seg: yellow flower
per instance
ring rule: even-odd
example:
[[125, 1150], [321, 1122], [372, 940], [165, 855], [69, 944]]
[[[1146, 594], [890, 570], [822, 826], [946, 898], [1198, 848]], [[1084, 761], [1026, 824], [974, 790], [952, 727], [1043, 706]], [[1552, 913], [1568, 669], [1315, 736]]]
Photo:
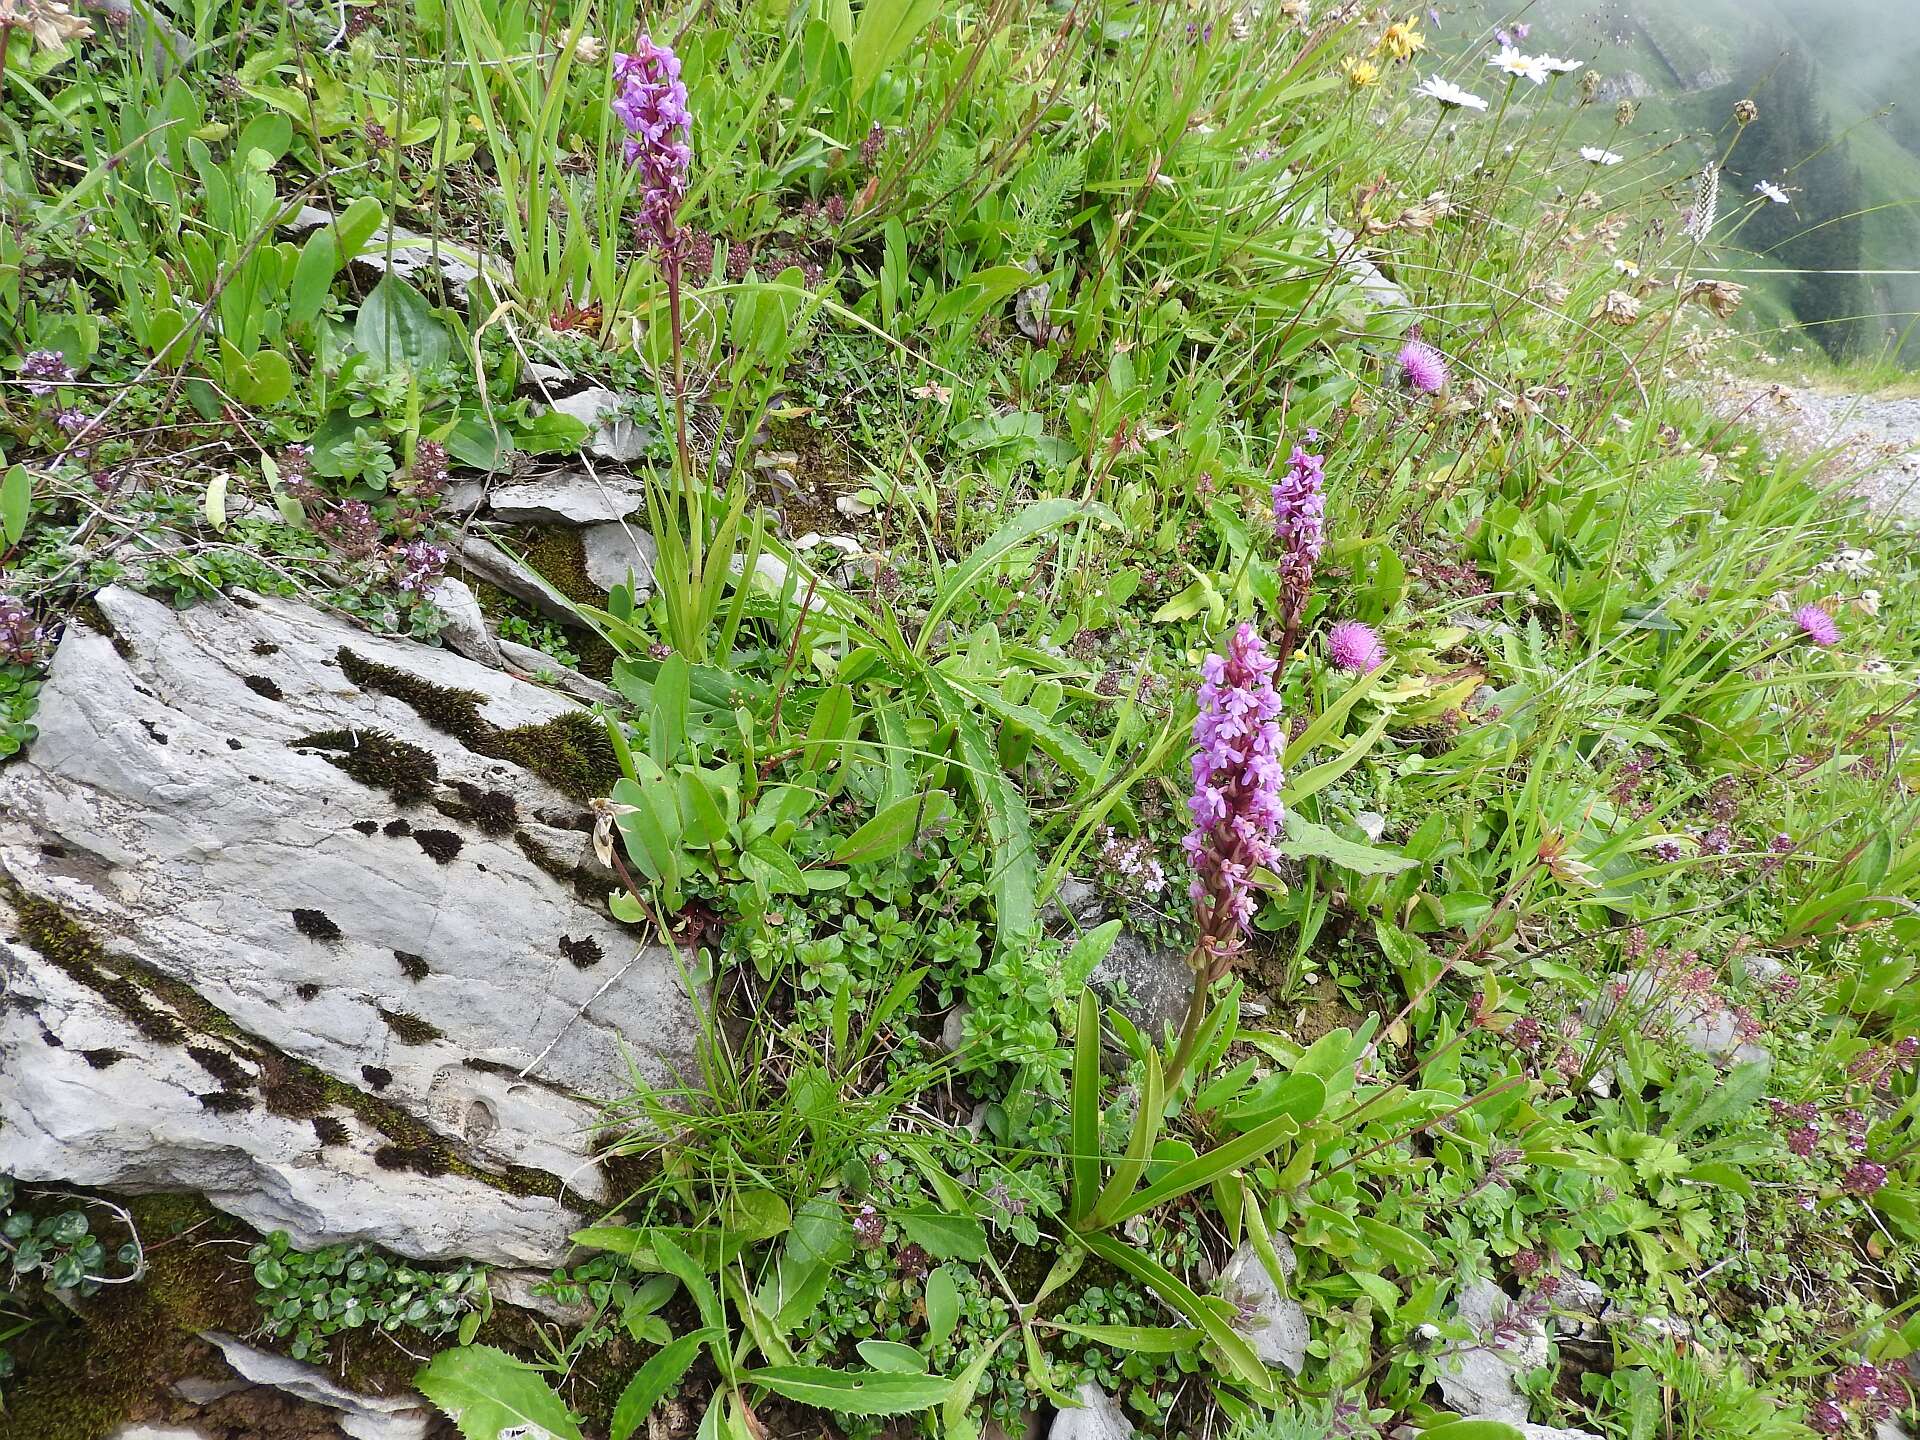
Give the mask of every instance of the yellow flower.
[[1349, 57], [1342, 62], [1342, 68], [1351, 87], [1357, 90], [1371, 86], [1377, 83], [1380, 77], [1379, 67], [1371, 62], [1353, 57]]
[[1383, 55], [1397, 62], [1404, 62], [1427, 47], [1424, 37], [1414, 26], [1415, 22], [1411, 19], [1390, 24], [1374, 44], [1371, 53], [1377, 56]]

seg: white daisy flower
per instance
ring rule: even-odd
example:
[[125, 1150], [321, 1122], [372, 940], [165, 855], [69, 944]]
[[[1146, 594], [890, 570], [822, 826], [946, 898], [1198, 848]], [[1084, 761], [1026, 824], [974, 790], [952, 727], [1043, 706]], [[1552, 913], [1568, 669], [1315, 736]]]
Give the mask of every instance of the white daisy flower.
[[1594, 165], [1610, 166], [1622, 163], [1624, 156], [1595, 146], [1582, 146], [1579, 153], [1582, 159]]
[[1516, 47], [1509, 45], [1501, 48], [1497, 55], [1489, 59], [1488, 64], [1511, 78], [1526, 78], [1536, 85], [1543, 84], [1547, 78], [1548, 71], [1540, 58], [1522, 54]]
[[1572, 73], [1584, 67], [1584, 62], [1545, 55], [1537, 58], [1537, 62], [1546, 72], [1554, 74]]
[[1447, 109], [1464, 108], [1483, 112], [1488, 109], [1488, 101], [1444, 79], [1438, 75], [1434, 75], [1417, 87], [1415, 93], [1432, 99]]
[[1754, 186], [1754, 190], [1773, 203], [1780, 204], [1789, 203], [1790, 197], [1787, 191], [1763, 179]]

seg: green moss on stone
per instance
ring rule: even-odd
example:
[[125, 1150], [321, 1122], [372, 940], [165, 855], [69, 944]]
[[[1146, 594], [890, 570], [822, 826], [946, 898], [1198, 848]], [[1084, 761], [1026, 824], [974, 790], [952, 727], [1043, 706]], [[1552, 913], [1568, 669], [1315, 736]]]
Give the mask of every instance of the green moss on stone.
[[360, 688], [400, 700], [429, 724], [454, 738], [476, 754], [512, 762], [538, 775], [563, 794], [582, 803], [607, 793], [619, 776], [618, 764], [602, 723], [582, 711], [570, 710], [540, 724], [509, 728], [495, 726], [480, 713], [485, 697], [475, 692], [439, 686], [408, 672], [370, 660], [343, 646], [336, 656], [343, 671]]
[[324, 750], [326, 760], [363, 785], [386, 792], [398, 805], [424, 802], [432, 796], [440, 780], [437, 762], [430, 752], [381, 730], [338, 729], [306, 735], [290, 743], [295, 748]]
[[443, 1032], [429, 1022], [407, 1013], [380, 1008], [379, 1013], [389, 1028], [404, 1044], [413, 1045], [428, 1044], [443, 1038]]

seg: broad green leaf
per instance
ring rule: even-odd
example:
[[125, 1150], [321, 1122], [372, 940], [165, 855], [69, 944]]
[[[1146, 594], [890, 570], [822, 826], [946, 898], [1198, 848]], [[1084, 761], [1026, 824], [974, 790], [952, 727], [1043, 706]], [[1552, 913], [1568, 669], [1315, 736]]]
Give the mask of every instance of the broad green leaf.
[[943, 820], [951, 806], [951, 799], [944, 791], [934, 790], [921, 795], [911, 796], [883, 808], [837, 845], [832, 856], [834, 864], [859, 864], [878, 863], [893, 858], [923, 833]]
[[1025, 544], [1075, 519], [1097, 518], [1116, 524], [1116, 518], [1104, 505], [1054, 498], [1032, 503], [945, 574], [921, 629], [921, 651], [946, 612], [970, 589]]
[[8, 547], [17, 544], [24, 535], [30, 508], [31, 484], [29, 474], [24, 465], [16, 464], [7, 470], [0, 482], [0, 537]]
[[960, 1314], [961, 1303], [958, 1285], [951, 1267], [941, 1266], [930, 1273], [927, 1279], [924, 1297], [927, 1331], [930, 1344], [936, 1348], [945, 1344], [952, 1334]]
[[1514, 1426], [1499, 1421], [1480, 1419], [1465, 1419], [1442, 1423], [1419, 1432], [1422, 1440], [1522, 1440], [1522, 1432]]
[[1197, 1328], [1132, 1326], [1101, 1324], [1073, 1324], [1050, 1319], [1043, 1322], [1047, 1327], [1093, 1341], [1109, 1348], [1148, 1354], [1180, 1353], [1196, 1347], [1206, 1339], [1205, 1332]]
[[914, 1413], [944, 1402], [952, 1391], [952, 1382], [943, 1377], [839, 1370], [807, 1366], [773, 1366], [747, 1372], [740, 1377], [744, 1383], [758, 1385], [789, 1400], [842, 1414], [876, 1416]]
[[1070, 1221], [1077, 1223], [1093, 1208], [1100, 1180], [1100, 1018], [1098, 1001], [1090, 989], [1081, 989], [1075, 1037], [1075, 1055], [1072, 1078], [1071, 1127], [1072, 1135]]
[[985, 1231], [979, 1221], [970, 1215], [944, 1213], [927, 1208], [894, 1212], [892, 1218], [911, 1241], [919, 1245], [936, 1259], [977, 1263], [985, 1256], [987, 1247]]
[[893, 1374], [925, 1375], [928, 1368], [927, 1357], [911, 1346], [898, 1342], [879, 1339], [867, 1339], [856, 1343], [856, 1351], [874, 1370]]
[[1291, 858], [1323, 858], [1359, 875], [1384, 875], [1398, 873], [1413, 867], [1416, 862], [1396, 852], [1345, 839], [1326, 827], [1305, 819], [1297, 811], [1289, 810], [1285, 820], [1285, 837], [1275, 848], [1280, 855]]
[[1025, 798], [1000, 770], [997, 755], [983, 728], [954, 688], [935, 673], [928, 674], [928, 685], [953, 725], [967, 783], [985, 816], [992, 847], [991, 891], [1003, 943], [1010, 946], [1024, 943], [1035, 934], [1038, 871]]
[[1016, 1328], [1004, 1331], [989, 1344], [981, 1348], [953, 1383], [951, 1392], [944, 1404], [942, 1415], [942, 1432], [946, 1440], [977, 1440], [980, 1432], [979, 1425], [969, 1413], [976, 1393], [988, 1367], [1002, 1345], [1022, 1330]]
[[1209, 1344], [1226, 1367], [1230, 1377], [1263, 1397], [1271, 1393], [1271, 1378], [1267, 1369], [1244, 1336], [1235, 1331], [1222, 1311], [1227, 1308], [1223, 1301], [1208, 1302], [1155, 1260], [1110, 1235], [1083, 1235], [1080, 1242], [1096, 1255], [1123, 1270], [1148, 1287], [1191, 1324], [1203, 1330]]
[[502, 1440], [503, 1434], [522, 1440], [582, 1440], [575, 1418], [535, 1368], [491, 1346], [467, 1346], [446, 1350], [435, 1356], [416, 1376], [415, 1385], [453, 1420], [466, 1440]]
[[857, 19], [850, 50], [853, 97], [858, 100], [940, 12], [939, 0], [868, 0]]
[[445, 324], [434, 315], [426, 299], [409, 282], [390, 272], [382, 277], [362, 303], [354, 327], [354, 345], [389, 369], [403, 364], [418, 372], [445, 364], [452, 357], [453, 341]]
[[1115, 918], [1081, 934], [1064, 960], [1061, 971], [1067, 994], [1086, 993], [1084, 989], [1087, 979], [1110, 952], [1123, 927], [1122, 921]]
[[674, 1339], [660, 1349], [636, 1372], [623, 1391], [615, 1407], [610, 1428], [610, 1440], [627, 1440], [640, 1426], [665, 1393], [682, 1378], [708, 1340], [725, 1340], [716, 1332], [704, 1329]]
[[1298, 1122], [1290, 1115], [1283, 1114], [1207, 1152], [1170, 1168], [1161, 1179], [1145, 1187], [1110, 1214], [1109, 1223], [1119, 1223], [1178, 1197], [1211, 1184], [1215, 1180], [1261, 1158], [1298, 1132]]

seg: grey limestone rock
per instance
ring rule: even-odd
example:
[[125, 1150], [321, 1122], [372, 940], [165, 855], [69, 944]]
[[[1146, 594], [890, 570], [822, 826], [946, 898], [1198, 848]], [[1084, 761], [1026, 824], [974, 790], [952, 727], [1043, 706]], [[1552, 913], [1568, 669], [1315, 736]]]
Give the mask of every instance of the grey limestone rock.
[[248, 597], [184, 610], [111, 588], [96, 597], [110, 636], [76, 621], [62, 640], [41, 695], [38, 739], [0, 774], [0, 963], [10, 1004], [1, 1010], [0, 1173], [135, 1192], [191, 1190], [263, 1230], [285, 1228], [301, 1246], [365, 1239], [410, 1256], [549, 1266], [565, 1254], [579, 1199], [603, 1193], [592, 1153], [600, 1102], [628, 1091], [628, 1058], [664, 1083], [689, 1070], [695, 1018], [670, 956], [612, 920], [599, 900], [581, 800], [516, 761], [496, 737], [565, 735], [573, 701], [440, 649], [368, 634], [294, 601]]

